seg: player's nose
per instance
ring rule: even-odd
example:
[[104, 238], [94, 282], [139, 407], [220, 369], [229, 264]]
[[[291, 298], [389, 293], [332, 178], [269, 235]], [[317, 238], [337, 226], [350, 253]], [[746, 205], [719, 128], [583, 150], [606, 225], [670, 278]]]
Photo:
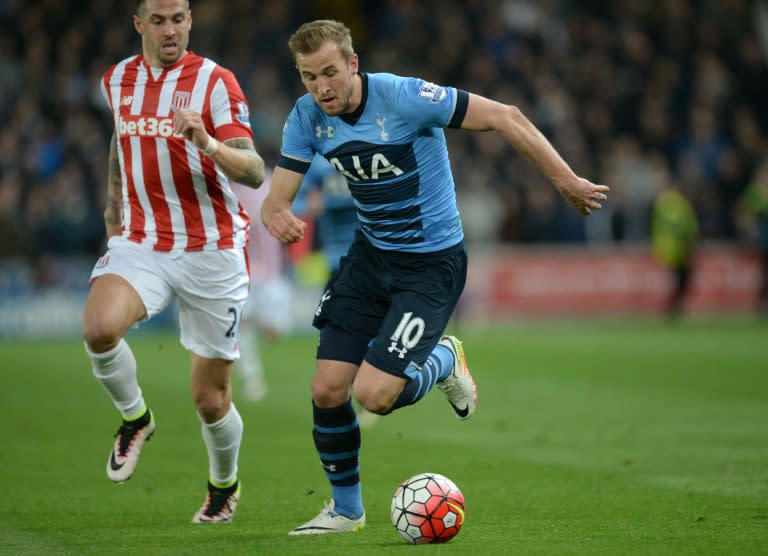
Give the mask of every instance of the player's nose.
[[166, 21], [163, 26], [162, 31], [165, 38], [169, 38], [175, 36], [176, 32], [176, 27], [172, 21]]
[[330, 91], [330, 83], [328, 79], [323, 77], [318, 77], [316, 81], [316, 85], [318, 92], [323, 93]]

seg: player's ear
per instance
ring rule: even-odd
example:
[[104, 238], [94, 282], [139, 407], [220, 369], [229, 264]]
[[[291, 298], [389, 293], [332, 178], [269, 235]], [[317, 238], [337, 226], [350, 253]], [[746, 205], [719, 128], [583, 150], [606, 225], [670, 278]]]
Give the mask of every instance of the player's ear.
[[359, 62], [358, 55], [354, 52], [350, 58], [350, 63], [349, 61], [351, 73], [353, 74], [353, 75], [358, 73], [359, 66]]
[[143, 35], [143, 23], [140, 17], [141, 16], [134, 14], [133, 19], [134, 26], [138, 34]]

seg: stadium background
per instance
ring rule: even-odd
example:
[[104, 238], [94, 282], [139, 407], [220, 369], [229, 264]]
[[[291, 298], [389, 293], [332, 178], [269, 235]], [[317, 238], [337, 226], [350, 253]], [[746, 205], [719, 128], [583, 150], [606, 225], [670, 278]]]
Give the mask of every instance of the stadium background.
[[[648, 254], [650, 203], [664, 184], [674, 184], [692, 200], [701, 225], [701, 244], [694, 276], [692, 311], [749, 311], [759, 281], [757, 260], [735, 219], [735, 202], [767, 155], [766, 3], [746, 0], [504, 1], [500, 0], [430, 1], [402, 0], [362, 1], [266, 2], [194, 0], [190, 48], [234, 70], [249, 100], [256, 145], [269, 166], [277, 161], [283, 119], [302, 90], [286, 45], [287, 37], [303, 20], [334, 16], [352, 27], [363, 71], [391, 71], [460, 87], [519, 106], [546, 134], [578, 173], [613, 189], [604, 209], [585, 219], [568, 207], [535, 169], [494, 134], [447, 132], [473, 268], [463, 309], [468, 318], [489, 319], [545, 314], [654, 312], [661, 306], [668, 278]], [[77, 334], [89, 268], [104, 246], [102, 214], [111, 121], [96, 88], [97, 79], [110, 64], [139, 50], [139, 40], [130, 23], [135, 3], [122, 1], [0, 0], [0, 335]]]

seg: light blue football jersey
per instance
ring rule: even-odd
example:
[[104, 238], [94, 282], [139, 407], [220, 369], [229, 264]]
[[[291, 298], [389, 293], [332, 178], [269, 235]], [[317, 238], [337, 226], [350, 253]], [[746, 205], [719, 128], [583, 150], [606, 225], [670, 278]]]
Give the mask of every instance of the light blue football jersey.
[[317, 218], [315, 232], [329, 268], [334, 272], [338, 269], [341, 257], [345, 255], [353, 241], [359, 226], [355, 204], [345, 178], [320, 155], [315, 155], [293, 203], [293, 210], [298, 216], [307, 212], [307, 197], [311, 191], [320, 191], [323, 201], [323, 213]]
[[443, 128], [460, 126], [466, 111], [469, 96], [465, 91], [436, 85], [417, 78], [403, 77], [385, 73], [361, 74], [363, 86], [361, 106], [354, 113], [341, 116], [327, 116], [317, 105], [309, 93], [298, 99], [284, 126], [279, 166], [305, 174], [315, 154], [319, 153], [346, 177], [356, 206], [361, 230], [373, 245], [381, 249], [414, 252], [434, 252], [454, 246], [464, 238], [455, 196], [454, 185]]

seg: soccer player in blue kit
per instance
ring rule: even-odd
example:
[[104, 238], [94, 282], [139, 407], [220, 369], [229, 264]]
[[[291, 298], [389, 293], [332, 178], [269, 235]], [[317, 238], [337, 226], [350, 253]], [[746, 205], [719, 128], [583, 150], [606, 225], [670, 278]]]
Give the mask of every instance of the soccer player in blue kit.
[[331, 486], [332, 500], [316, 517], [289, 532], [293, 535], [351, 532], [364, 528], [365, 518], [359, 471], [360, 430], [350, 395], [369, 411], [383, 415], [418, 401], [435, 386], [445, 394], [457, 418], [468, 419], [476, 409], [477, 387], [468, 369], [460, 340], [443, 333], [466, 283], [467, 257], [443, 128], [496, 131], [541, 170], [568, 202], [585, 215], [600, 207], [608, 188], [577, 176], [537, 128], [516, 108], [459, 89], [386, 73], [361, 74], [348, 27], [334, 20], [318, 20], [303, 24], [288, 41], [307, 94], [298, 99], [285, 124], [280, 157], [273, 174], [271, 190], [262, 207], [261, 220], [272, 235], [287, 244], [301, 240], [306, 225], [291, 212], [291, 204], [316, 152], [323, 156], [346, 177], [357, 208], [360, 227], [336, 277], [322, 295], [312, 323], [321, 331], [312, 386], [314, 444]]

